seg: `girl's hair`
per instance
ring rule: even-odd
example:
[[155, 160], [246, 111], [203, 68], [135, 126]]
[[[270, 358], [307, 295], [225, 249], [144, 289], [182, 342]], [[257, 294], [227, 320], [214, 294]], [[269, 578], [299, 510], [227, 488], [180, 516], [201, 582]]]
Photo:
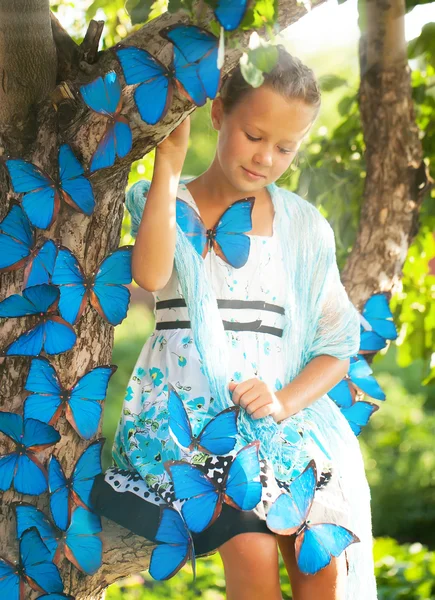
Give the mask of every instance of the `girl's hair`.
[[[302, 63], [300, 59], [292, 55], [281, 45], [277, 45], [278, 53], [277, 63], [269, 73], [264, 73], [264, 84], [269, 86], [286, 98], [296, 98], [301, 99], [310, 104], [316, 109], [316, 116], [320, 108], [321, 98], [320, 89], [313, 71]], [[224, 83], [220, 91], [220, 95], [225, 113], [229, 113], [253, 87], [244, 79], [239, 63]]]

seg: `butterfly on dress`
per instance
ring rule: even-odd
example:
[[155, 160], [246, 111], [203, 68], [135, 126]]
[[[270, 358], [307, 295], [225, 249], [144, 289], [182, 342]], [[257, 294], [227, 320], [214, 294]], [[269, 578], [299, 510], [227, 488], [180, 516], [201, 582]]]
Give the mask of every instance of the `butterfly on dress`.
[[132, 147], [132, 133], [127, 119], [120, 114], [122, 107], [122, 92], [118, 77], [114, 71], [109, 71], [103, 78], [99, 77], [89, 84], [82, 86], [80, 90], [83, 100], [90, 109], [108, 118], [108, 123], [104, 134], [97, 147], [91, 159], [90, 168], [91, 173], [113, 165], [117, 156], [122, 159], [129, 153]]
[[360, 315], [361, 331], [360, 352], [364, 352], [369, 353], [378, 351], [386, 346], [386, 340], [396, 340], [398, 335], [393, 319], [393, 316], [388, 304], [388, 301], [385, 294], [379, 293], [371, 296], [366, 302]]
[[195, 555], [192, 537], [181, 515], [174, 509], [167, 507], [161, 507], [160, 519], [155, 539], [158, 544], [154, 549], [151, 555], [150, 561], [149, 572], [152, 577], [157, 580], [166, 580], [174, 576], [184, 565], [190, 559], [192, 562], [193, 573], [195, 579]]
[[216, 483], [203, 473], [200, 469], [182, 461], [166, 461], [165, 467], [172, 479], [176, 500], [187, 500], [182, 504], [181, 512], [190, 531], [198, 533], [210, 526], [219, 517], [224, 502], [237, 509], [247, 511], [252, 510], [261, 501], [262, 487], [261, 481], [254, 481], [260, 477], [259, 442], [255, 441], [242, 448], [236, 455], [229, 466], [223, 474], [221, 483]]
[[0, 271], [6, 271], [15, 270], [25, 266], [24, 286], [29, 287], [50, 282], [57, 251], [56, 246], [53, 241], [49, 240], [42, 244], [35, 245], [35, 233], [28, 219], [20, 205], [13, 204], [9, 212], [0, 224]]
[[25, 584], [29, 585], [32, 589], [43, 593], [48, 592], [61, 593], [64, 588], [58, 569], [51, 561], [50, 554], [35, 527], [26, 530], [19, 541], [19, 561], [14, 564], [0, 557], [0, 597], [5, 600], [23, 600], [28, 597], [25, 593]]
[[31, 527], [35, 527], [40, 535], [50, 554], [50, 559], [57, 565], [61, 557], [62, 548], [66, 557], [75, 567], [86, 574], [91, 575], [96, 572], [102, 563], [102, 541], [97, 535], [102, 531], [100, 517], [80, 507], [76, 508], [65, 531], [57, 528], [45, 514], [34, 506], [26, 503], [15, 503], [13, 506], [15, 510], [17, 527], [17, 537], [20, 538], [25, 530]]
[[94, 272], [86, 276], [75, 255], [67, 248], [60, 246], [58, 252], [51, 282], [60, 288], [59, 310], [63, 318], [71, 324], [75, 324], [82, 315], [88, 299], [95, 310], [107, 321], [113, 325], [117, 325], [126, 317], [130, 298], [130, 292], [126, 285], [132, 282], [131, 263], [132, 246], [125, 246], [118, 249], [104, 258]]
[[216, 8], [214, 8], [214, 13], [216, 18], [222, 27], [227, 31], [232, 31], [238, 28], [243, 19], [247, 10], [249, 0], [217, 0]]
[[74, 386], [69, 389], [63, 387], [54, 368], [46, 358], [34, 358], [31, 363], [29, 373], [24, 388], [31, 393], [24, 402], [24, 418], [34, 418], [51, 425], [56, 423], [64, 407], [66, 418], [78, 434], [85, 439], [91, 439], [97, 432], [102, 410], [102, 402], [105, 398], [110, 377], [116, 371], [116, 366], [100, 366], [90, 370], [77, 380]]
[[237, 420], [240, 408], [236, 406], [227, 408], [211, 419], [198, 435], [194, 436], [188, 414], [185, 408], [182, 400], [173, 387], [169, 383], [168, 387], [169, 395], [168, 405], [169, 419], [169, 431], [174, 440], [182, 449], [191, 451], [196, 450], [209, 454], [213, 454], [220, 455], [225, 454], [233, 450], [236, 444], [236, 436], [238, 432], [237, 425]]
[[372, 375], [373, 372], [366, 360], [361, 356], [350, 358], [350, 366], [347, 376], [342, 380], [328, 392], [328, 396], [339, 406], [343, 408], [350, 408], [354, 403], [359, 389], [365, 394], [380, 401], [385, 400], [385, 395], [375, 378]]
[[73, 503], [88, 510], [92, 510], [91, 492], [95, 477], [102, 472], [101, 459], [102, 446], [105, 440], [101, 438], [88, 446], [78, 459], [70, 477], [66, 477], [58, 459], [52, 455], [48, 465], [48, 481], [50, 497], [49, 502], [52, 519], [59, 529], [66, 531], [71, 517]]
[[74, 209], [87, 215], [91, 215], [94, 209], [95, 203], [94, 196], [91, 184], [85, 176], [83, 168], [67, 144], [62, 144], [59, 149], [58, 160], [59, 167], [58, 176], [56, 181], [34, 164], [20, 159], [12, 159], [6, 160], [6, 165], [10, 175], [14, 192], [24, 194], [21, 204], [31, 223], [41, 229], [48, 229], [56, 219], [60, 206], [60, 197]]
[[250, 248], [250, 237], [244, 234], [252, 229], [252, 214], [255, 198], [251, 197], [234, 202], [226, 209], [212, 229], [207, 230], [200, 216], [193, 207], [183, 200], [177, 198], [176, 207], [176, 221], [191, 242], [198, 254], [204, 257], [211, 248], [226, 262], [235, 268], [242, 268], [248, 260]]
[[297, 565], [303, 574], [314, 574], [330, 564], [332, 556], [337, 557], [351, 544], [360, 541], [358, 537], [350, 531], [342, 526], [330, 523], [312, 524], [307, 520], [313, 503], [317, 482], [317, 473], [314, 460], [312, 460], [301, 474], [290, 483], [290, 493], [282, 493], [271, 506], [267, 515], [267, 525], [272, 531], [281, 535], [295, 535], [295, 545]]
[[[192, 26], [176, 26], [175, 28], [163, 30], [165, 36], [174, 46], [173, 56], [170, 66], [167, 67], [147, 51], [133, 46], [117, 46], [116, 53], [122, 68], [127, 85], [138, 85], [133, 94], [136, 105], [142, 120], [149, 124], [154, 125], [164, 117], [172, 101], [173, 93], [176, 88], [192, 102], [200, 107], [205, 103], [208, 97], [215, 98], [220, 80], [220, 72], [217, 68], [217, 52], [218, 42], [217, 38], [205, 30]], [[176, 44], [180, 35], [184, 36], [181, 48]]]
[[360, 434], [362, 429], [368, 422], [373, 413], [379, 409], [379, 406], [373, 403], [362, 401], [358, 401], [348, 408], [341, 408], [341, 412], [347, 420], [352, 430], [357, 437]]
[[17, 492], [30, 495], [39, 495], [47, 489], [47, 474], [45, 469], [34, 454], [57, 443], [61, 438], [58, 432], [51, 426], [34, 419], [25, 419], [20, 415], [9, 412], [0, 412], [0, 431], [14, 441], [16, 446], [14, 451], [0, 457], [0, 491], [7, 491], [12, 485]]
[[26, 288], [21, 295], [13, 294], [0, 302], [0, 317], [5, 318], [21, 317], [32, 315], [39, 316], [39, 322], [28, 330], [18, 336], [13, 342], [3, 349], [3, 355], [10, 356], [38, 356], [43, 349], [47, 354], [58, 354], [68, 351], [75, 345], [76, 335], [70, 324], [57, 315], [57, 307], [59, 299], [59, 289], [52, 285], [43, 284]]

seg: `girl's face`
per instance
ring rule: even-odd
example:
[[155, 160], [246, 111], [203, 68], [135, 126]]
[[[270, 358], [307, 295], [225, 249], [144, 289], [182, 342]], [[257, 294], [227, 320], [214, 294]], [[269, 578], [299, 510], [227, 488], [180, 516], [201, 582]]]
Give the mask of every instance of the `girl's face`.
[[215, 161], [218, 160], [220, 168], [230, 185], [241, 192], [253, 192], [278, 179], [291, 164], [316, 115], [316, 110], [310, 105], [299, 99], [287, 99], [266, 84], [249, 92], [233, 107], [229, 114], [224, 113], [221, 98], [214, 100], [211, 113], [213, 125], [219, 132]]

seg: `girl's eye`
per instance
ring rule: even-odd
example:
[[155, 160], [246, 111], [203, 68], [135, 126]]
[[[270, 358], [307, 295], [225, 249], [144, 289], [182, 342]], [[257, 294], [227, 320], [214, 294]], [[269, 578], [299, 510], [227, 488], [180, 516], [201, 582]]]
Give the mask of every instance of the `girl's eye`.
[[291, 154], [295, 152], [294, 150], [288, 150], [281, 148], [280, 147], [280, 152], [284, 154]]
[[251, 136], [247, 133], [245, 133], [246, 137], [251, 141], [258, 141], [262, 138], [256, 138], [252, 136]]

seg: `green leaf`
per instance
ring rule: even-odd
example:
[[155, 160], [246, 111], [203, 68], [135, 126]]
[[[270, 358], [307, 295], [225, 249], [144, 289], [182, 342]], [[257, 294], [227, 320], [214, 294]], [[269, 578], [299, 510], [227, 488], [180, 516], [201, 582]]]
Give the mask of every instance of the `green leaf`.
[[323, 76], [319, 77], [318, 81], [322, 91], [326, 91], [329, 92], [334, 90], [347, 84], [347, 80], [343, 78], [333, 74], [328, 74]]
[[425, 25], [422, 29], [420, 36], [410, 41], [408, 45], [408, 58], [415, 58], [423, 54], [429, 54], [433, 57], [435, 57], [435, 22], [430, 22]]
[[130, 16], [132, 24], [134, 25], [146, 22], [148, 19], [154, 0], [126, 0], [125, 7]]
[[244, 78], [252, 87], [256, 88], [261, 86], [264, 81], [264, 77], [262, 71], [255, 66], [249, 59], [247, 53], [243, 53], [240, 62], [241, 72]]

